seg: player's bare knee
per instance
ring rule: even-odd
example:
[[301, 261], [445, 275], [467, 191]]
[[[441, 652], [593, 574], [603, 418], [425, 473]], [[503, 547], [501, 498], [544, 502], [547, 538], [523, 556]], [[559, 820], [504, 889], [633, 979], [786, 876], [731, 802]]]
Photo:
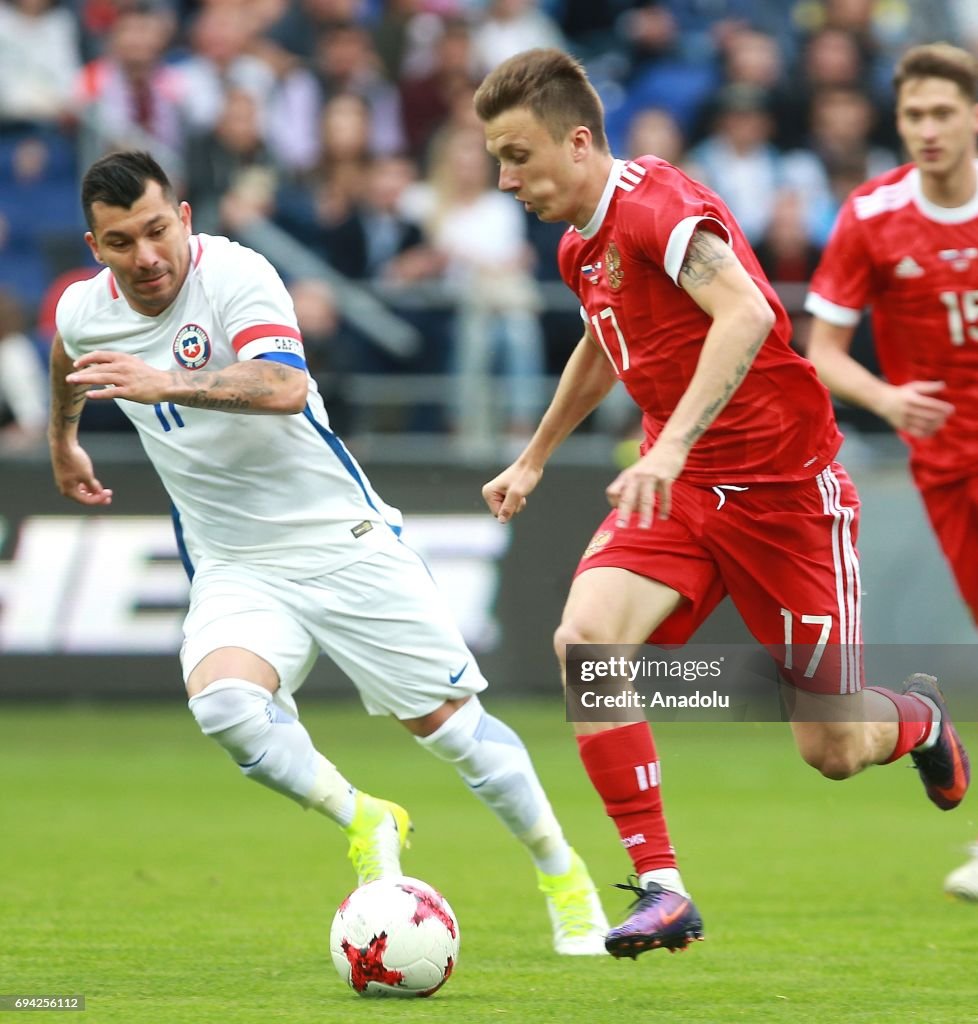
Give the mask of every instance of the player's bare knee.
[[567, 646], [571, 644], [578, 644], [601, 643], [601, 639], [590, 630], [580, 626], [574, 620], [563, 620], [554, 633], [554, 650], [561, 665], [565, 664]]
[[848, 779], [862, 770], [865, 766], [865, 761], [860, 752], [851, 742], [835, 741], [824, 743], [816, 748], [801, 751], [806, 762], [820, 772], [823, 777], [836, 781]]

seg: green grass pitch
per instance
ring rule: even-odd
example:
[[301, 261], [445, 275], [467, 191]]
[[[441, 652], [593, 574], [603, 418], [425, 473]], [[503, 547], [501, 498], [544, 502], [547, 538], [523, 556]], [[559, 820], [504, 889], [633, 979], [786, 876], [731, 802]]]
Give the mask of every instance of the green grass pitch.
[[[931, 807], [909, 763], [873, 770], [845, 783], [829, 783], [801, 763], [785, 725], [671, 724], [657, 727], [668, 815], [685, 876], [705, 918], [707, 941], [678, 956], [655, 951], [634, 961], [558, 958], [551, 952], [545, 911], [526, 855], [444, 765], [425, 754], [395, 722], [367, 718], [357, 706], [309, 704], [302, 715], [318, 744], [361, 787], [406, 804], [417, 826], [404, 868], [442, 889], [459, 915], [462, 937], [459, 969], [434, 1000], [362, 1001], [338, 980], [328, 956], [328, 929], [335, 907], [353, 885], [342, 838], [330, 823], [241, 778], [223, 752], [200, 735], [184, 706], [3, 707], [0, 720], [0, 994], [85, 994], [87, 1024], [239, 1024], [400, 1021], [625, 1024], [632, 1022], [954, 1024], [978, 1020], [978, 907], [945, 899], [940, 882], [978, 830], [975, 796], [950, 815]], [[624, 880], [629, 864], [577, 760], [560, 703], [501, 703], [488, 698], [486, 704], [522, 732], [573, 844], [587, 860], [613, 920], [620, 918], [628, 898], [606, 884]], [[974, 752], [978, 730], [971, 724], [961, 731]]]

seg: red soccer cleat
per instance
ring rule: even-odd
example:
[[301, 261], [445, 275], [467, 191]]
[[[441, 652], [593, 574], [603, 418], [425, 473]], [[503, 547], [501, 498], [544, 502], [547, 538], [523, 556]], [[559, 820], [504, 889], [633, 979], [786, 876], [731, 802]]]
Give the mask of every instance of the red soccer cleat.
[[961, 802], [968, 788], [970, 780], [970, 765], [969, 758], [952, 723], [945, 701], [934, 677], [920, 673], [911, 676], [904, 685], [903, 692], [913, 694], [926, 700], [938, 709], [940, 720], [939, 732], [935, 744], [928, 749], [911, 751], [911, 757], [919, 773], [929, 799], [942, 810], [951, 810]]

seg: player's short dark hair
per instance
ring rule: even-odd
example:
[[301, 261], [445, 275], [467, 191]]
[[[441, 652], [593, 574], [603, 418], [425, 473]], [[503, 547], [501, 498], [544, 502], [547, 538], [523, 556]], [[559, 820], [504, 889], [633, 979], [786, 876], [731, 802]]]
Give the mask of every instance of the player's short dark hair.
[[978, 60], [969, 52], [945, 42], [917, 46], [906, 51], [895, 68], [893, 79], [894, 90], [898, 95], [902, 86], [909, 80], [925, 78], [940, 78], [954, 82], [971, 103], [978, 100]]
[[81, 200], [84, 214], [89, 230], [93, 229], [92, 205], [97, 202], [128, 209], [143, 195], [150, 181], [158, 183], [163, 193], [176, 207], [177, 201], [173, 187], [165, 171], [149, 153], [140, 151], [122, 151], [108, 154], [93, 163], [84, 176], [81, 188]]
[[522, 52], [503, 62], [488, 75], [476, 91], [474, 101], [477, 114], [484, 123], [514, 108], [526, 108], [544, 125], [555, 141], [561, 141], [570, 130], [580, 125], [588, 128], [596, 145], [603, 151], [608, 151], [602, 104], [583, 67], [577, 60], [560, 50], [536, 48]]

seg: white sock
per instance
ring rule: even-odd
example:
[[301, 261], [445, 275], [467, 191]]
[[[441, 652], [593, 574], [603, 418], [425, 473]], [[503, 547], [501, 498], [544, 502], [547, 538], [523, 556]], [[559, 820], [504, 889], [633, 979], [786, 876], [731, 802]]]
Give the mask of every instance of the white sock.
[[273, 703], [272, 694], [261, 686], [242, 679], [226, 678], [213, 682], [189, 700], [188, 705], [204, 734], [212, 737], [230, 754], [245, 775], [307, 807], [311, 806], [341, 824], [348, 824], [351, 818], [355, 791], [330, 762], [315, 750], [308, 733], [300, 722]]
[[339, 772], [329, 760], [317, 752], [318, 768], [312, 787], [305, 797], [306, 805], [330, 818], [342, 827], [347, 827], [352, 821], [354, 815], [356, 799], [356, 790]]
[[536, 826], [526, 833], [517, 837], [527, 848], [536, 867], [546, 875], [563, 875], [571, 868], [571, 851], [551, 810], [539, 820]]
[[676, 893], [690, 899], [690, 895], [684, 886], [678, 868], [663, 868], [641, 873], [639, 877], [639, 886], [644, 889], [649, 882], [654, 882], [664, 889]]
[[460, 707], [432, 735], [417, 738], [420, 744], [441, 759], [452, 763], [471, 791], [491, 809], [513, 835], [525, 845], [539, 870], [550, 875], [565, 874], [571, 867], [571, 852], [537, 776], [525, 747], [515, 732], [501, 721], [486, 713], [477, 697], [472, 697]]
[[941, 719], [941, 713], [939, 708], [934, 701], [919, 693], [913, 693], [912, 695], [925, 704], [932, 710], [932, 722], [926, 737], [914, 750], [927, 750], [934, 746], [940, 733]]

